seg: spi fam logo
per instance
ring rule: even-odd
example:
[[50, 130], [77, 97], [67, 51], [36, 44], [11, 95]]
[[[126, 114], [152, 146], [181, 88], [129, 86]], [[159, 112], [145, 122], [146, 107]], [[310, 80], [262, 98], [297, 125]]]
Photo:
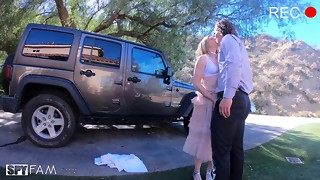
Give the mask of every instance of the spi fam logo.
[[36, 174], [45, 175], [49, 174], [52, 175], [56, 175], [57, 173], [54, 165], [50, 166], [42, 167], [41, 165], [37, 165], [19, 164], [7, 164], [6, 167], [6, 176], [27, 176], [31, 174]]
[[269, 7], [269, 16], [270, 18], [274, 17], [282, 19], [292, 18], [295, 19], [300, 17], [304, 15], [309, 18], [313, 18], [316, 16], [317, 12], [317, 10], [313, 7], [307, 7], [307, 8], [303, 10], [298, 7]]

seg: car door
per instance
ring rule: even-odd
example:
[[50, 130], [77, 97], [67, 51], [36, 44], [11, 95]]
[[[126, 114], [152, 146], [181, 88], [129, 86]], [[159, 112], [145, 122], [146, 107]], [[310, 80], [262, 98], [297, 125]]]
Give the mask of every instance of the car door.
[[125, 43], [121, 41], [87, 34], [83, 34], [81, 41], [81, 47], [78, 54], [79, 58], [76, 62], [74, 73], [74, 80], [77, 87], [92, 113], [97, 114], [120, 114], [121, 110], [120, 108], [123, 103], [123, 86], [124, 61]]
[[159, 52], [155, 50], [148, 49], [148, 48], [132, 44], [128, 44], [128, 56], [126, 72], [125, 87], [125, 97], [127, 108], [128, 113], [138, 115], [146, 115], [167, 116], [174, 113], [170, 107], [171, 103], [172, 89], [172, 80], [166, 84], [164, 81], [165, 77], [161, 75], [163, 75], [167, 66], [168, 66], [167, 61], [165, 61], [165, 57]]

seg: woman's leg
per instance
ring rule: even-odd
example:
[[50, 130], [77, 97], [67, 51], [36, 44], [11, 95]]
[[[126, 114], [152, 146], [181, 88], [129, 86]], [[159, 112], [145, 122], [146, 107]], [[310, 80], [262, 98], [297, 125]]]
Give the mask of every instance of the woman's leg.
[[194, 172], [200, 172], [201, 164], [202, 164], [202, 160], [197, 158], [195, 158], [195, 167]]
[[202, 162], [202, 160], [195, 158], [195, 167], [193, 175], [193, 180], [203, 180], [201, 179], [200, 170]]

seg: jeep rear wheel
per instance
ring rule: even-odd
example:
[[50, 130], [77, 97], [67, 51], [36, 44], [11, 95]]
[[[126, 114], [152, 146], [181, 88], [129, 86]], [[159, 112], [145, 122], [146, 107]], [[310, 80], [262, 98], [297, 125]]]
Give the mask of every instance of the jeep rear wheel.
[[73, 110], [67, 102], [61, 98], [55, 95], [47, 94], [42, 94], [31, 99], [25, 106], [22, 115], [22, 127], [29, 140], [35, 144], [42, 147], [59, 147], [63, 146], [70, 140], [74, 133], [76, 125], [75, 116]]

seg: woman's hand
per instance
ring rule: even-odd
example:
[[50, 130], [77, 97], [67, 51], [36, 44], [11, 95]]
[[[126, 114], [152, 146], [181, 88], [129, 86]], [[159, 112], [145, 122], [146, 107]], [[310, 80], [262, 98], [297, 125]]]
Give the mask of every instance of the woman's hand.
[[209, 100], [213, 102], [211, 103], [215, 103], [216, 102], [216, 98], [213, 96], [215, 96], [215, 92], [213, 91], [207, 91], [209, 92], [211, 96], [210, 96]]

